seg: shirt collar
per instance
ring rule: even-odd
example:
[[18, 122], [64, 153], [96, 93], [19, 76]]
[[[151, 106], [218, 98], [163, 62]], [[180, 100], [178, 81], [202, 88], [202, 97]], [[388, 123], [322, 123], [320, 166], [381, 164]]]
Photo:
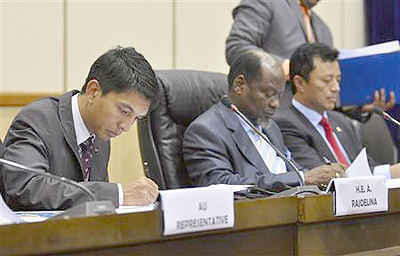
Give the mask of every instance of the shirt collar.
[[322, 115], [317, 112], [314, 110], [306, 106], [295, 99], [293, 97], [292, 101], [292, 105], [301, 113], [311, 122], [313, 126], [317, 126], [321, 120], [323, 116], [326, 118], [327, 118], [327, 113], [325, 110], [323, 113], [323, 115]]
[[84, 122], [81, 115], [78, 104], [78, 97], [79, 93], [78, 93], [74, 95], [73, 95], [71, 99], [72, 113], [75, 131], [77, 142], [78, 145], [87, 140], [91, 135]]

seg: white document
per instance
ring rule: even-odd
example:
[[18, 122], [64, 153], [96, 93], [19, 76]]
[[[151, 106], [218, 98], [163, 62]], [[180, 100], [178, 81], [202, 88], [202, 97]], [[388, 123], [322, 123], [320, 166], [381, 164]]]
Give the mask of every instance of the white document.
[[400, 50], [399, 40], [394, 40], [396, 41], [387, 42], [364, 47], [355, 49], [353, 50], [349, 50], [341, 49], [340, 52], [339, 57], [338, 57], [340, 60], [352, 58], [367, 56], [379, 54], [383, 54], [398, 51]]
[[229, 186], [212, 186], [197, 188], [190, 188], [170, 190], [160, 191], [164, 223], [164, 235], [170, 235], [225, 228], [233, 227], [234, 223], [234, 206], [233, 189]]
[[399, 188], [400, 186], [400, 178], [396, 178], [398, 179], [390, 179], [386, 180], [387, 187], [388, 189], [395, 188]]
[[355, 159], [349, 167], [347, 168], [346, 173], [348, 177], [359, 177], [372, 176], [371, 170], [369, 166], [367, 157], [366, 148], [363, 148]]
[[1, 195], [0, 196], [0, 225], [12, 224], [16, 223], [25, 222], [15, 214], [7, 205], [4, 201]]
[[155, 204], [149, 204], [151, 205], [141, 206], [121, 206], [116, 209], [116, 211], [118, 214], [129, 213], [134, 213], [143, 212], [154, 211], [156, 207], [155, 208]]

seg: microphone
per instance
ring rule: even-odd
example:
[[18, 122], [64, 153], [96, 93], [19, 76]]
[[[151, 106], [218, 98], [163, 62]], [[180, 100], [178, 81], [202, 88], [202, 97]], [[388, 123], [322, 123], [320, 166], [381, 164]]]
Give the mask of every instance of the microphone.
[[223, 95], [225, 96], [222, 96], [221, 101], [223, 104], [234, 112], [242, 119], [265, 141], [276, 151], [279, 156], [292, 166], [299, 179], [301, 187], [305, 185], [305, 183], [302, 176], [301, 176], [300, 172], [295, 164], [282, 153], [269, 139], [266, 135], [261, 132], [255, 127], [253, 123], [252, 124], [245, 115], [239, 111], [239, 110], [235, 105], [231, 103], [227, 95]]
[[382, 116], [385, 120], [388, 120], [394, 123], [398, 126], [400, 126], [400, 122], [396, 120], [396, 119], [392, 117], [386, 112], [381, 108], [377, 106], [375, 106], [374, 108], [373, 106], [372, 112]]
[[14, 162], [0, 158], [0, 163], [2, 163], [10, 166], [15, 167], [24, 171], [38, 175], [44, 176], [50, 178], [60, 181], [60, 182], [75, 186], [84, 191], [90, 199], [90, 201], [95, 201], [95, 197], [94, 195], [89, 189], [75, 181], [68, 179], [44, 172], [39, 171], [27, 166]]
[[76, 205], [61, 213], [51, 218], [52, 219], [68, 219], [73, 217], [96, 216], [106, 214], [116, 214], [115, 206], [109, 201], [96, 201], [94, 194], [87, 188], [79, 183], [64, 177], [60, 177], [49, 173], [39, 171], [33, 168], [24, 165], [0, 158], [0, 163], [14, 167], [15, 167], [23, 171], [46, 177], [57, 180], [64, 183], [74, 186], [80, 189], [86, 193], [90, 200], [89, 202], [84, 202], [80, 204]]

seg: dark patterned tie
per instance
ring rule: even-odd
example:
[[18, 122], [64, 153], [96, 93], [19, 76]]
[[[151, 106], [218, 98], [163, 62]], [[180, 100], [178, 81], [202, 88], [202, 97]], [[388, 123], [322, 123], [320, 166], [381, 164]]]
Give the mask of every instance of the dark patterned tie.
[[89, 181], [89, 177], [91, 169], [92, 160], [94, 151], [94, 136], [92, 135], [85, 141], [80, 144], [81, 152], [81, 167], [84, 171], [84, 181]]
[[349, 166], [349, 164], [345, 157], [343, 153], [340, 149], [333, 134], [334, 134], [333, 129], [329, 121], [329, 120], [324, 117], [323, 117], [320, 122], [320, 123], [323, 127], [325, 131], [326, 137], [328, 141], [331, 145], [339, 162], [344, 164], [347, 166]]

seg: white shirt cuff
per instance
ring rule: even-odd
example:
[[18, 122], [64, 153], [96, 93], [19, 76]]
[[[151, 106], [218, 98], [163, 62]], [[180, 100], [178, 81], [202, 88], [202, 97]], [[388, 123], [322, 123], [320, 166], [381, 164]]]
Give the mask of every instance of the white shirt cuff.
[[116, 183], [118, 188], [118, 198], [119, 206], [122, 206], [124, 201], [123, 195], [123, 191], [122, 186], [120, 183]]
[[380, 165], [375, 167], [374, 170], [374, 176], [377, 175], [375, 176], [379, 175], [387, 177], [385, 178], [387, 179], [391, 179], [390, 166], [391, 165], [388, 164], [384, 165]]

